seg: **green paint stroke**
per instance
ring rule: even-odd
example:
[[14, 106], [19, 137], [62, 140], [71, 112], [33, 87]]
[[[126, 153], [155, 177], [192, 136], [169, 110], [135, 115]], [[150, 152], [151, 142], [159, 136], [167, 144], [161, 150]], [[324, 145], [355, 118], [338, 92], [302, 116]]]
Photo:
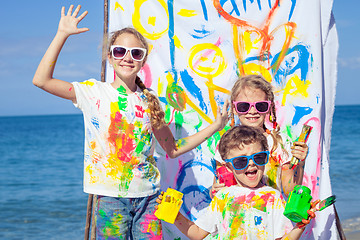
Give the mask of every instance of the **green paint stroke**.
[[128, 94], [126, 94], [126, 89], [122, 86], [121, 86], [116, 90], [119, 92], [120, 96], [118, 98], [118, 106], [120, 110], [125, 111], [125, 109], [126, 109], [128, 105], [127, 98]]
[[184, 118], [182, 113], [178, 111], [176, 111], [175, 114], [175, 126], [177, 131], [181, 129], [183, 124], [184, 124]]

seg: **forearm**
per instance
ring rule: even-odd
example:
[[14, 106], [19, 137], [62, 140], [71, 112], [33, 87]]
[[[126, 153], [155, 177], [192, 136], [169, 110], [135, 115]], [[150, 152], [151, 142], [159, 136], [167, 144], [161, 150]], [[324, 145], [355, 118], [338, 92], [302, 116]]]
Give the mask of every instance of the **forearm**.
[[286, 240], [296, 240], [300, 239], [301, 236], [304, 231], [305, 228], [302, 228], [294, 227], [289, 233], [284, 235], [281, 239]]
[[290, 168], [290, 164], [288, 163], [283, 165], [282, 168], [281, 175], [281, 179], [282, 189], [286, 196], [293, 190], [296, 185], [301, 185], [303, 180], [304, 168], [304, 161], [300, 161], [298, 165], [293, 169]]
[[214, 134], [218, 131], [220, 130], [218, 125], [214, 123], [204, 129], [200, 131], [195, 134], [185, 138], [177, 140], [176, 148], [173, 152], [173, 156], [177, 157], [195, 148], [208, 139]]
[[66, 35], [58, 32], [51, 43], [43, 57], [38, 67], [34, 76], [33, 81], [34, 85], [35, 85], [41, 88], [50, 80], [52, 79], [55, 66], [57, 60], [61, 50], [66, 41], [67, 37]]
[[185, 235], [189, 238], [194, 240], [201, 239], [205, 238], [209, 233], [200, 228], [195, 224], [191, 221], [186, 218], [180, 213], [179, 213], [174, 223], [177, 228]]
[[38, 87], [50, 93], [60, 97], [74, 101], [75, 99], [75, 95], [72, 84], [68, 82], [53, 78], [53, 74], [56, 63], [61, 50], [67, 39], [69, 35], [63, 34], [65, 33], [58, 32], [54, 38], [50, 45], [39, 64], [34, 76], [33, 80], [33, 84]]

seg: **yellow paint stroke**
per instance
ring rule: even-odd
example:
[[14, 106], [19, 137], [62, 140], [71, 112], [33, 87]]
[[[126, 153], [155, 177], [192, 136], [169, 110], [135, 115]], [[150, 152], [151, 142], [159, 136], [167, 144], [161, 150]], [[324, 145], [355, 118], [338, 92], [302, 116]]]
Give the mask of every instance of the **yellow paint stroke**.
[[183, 49], [183, 47], [179, 39], [175, 34], [174, 36], [173, 40], [174, 38], [174, 43], [177, 48], [182, 49]]
[[158, 85], [157, 83], [158, 91], [156, 92], [161, 93], [162, 93], [162, 92], [164, 88], [164, 84], [162, 84], [161, 79], [159, 76], [158, 81]]
[[154, 26], [155, 26], [156, 21], [156, 17], [154, 16], [150, 17], [148, 19], [148, 24]]
[[245, 75], [257, 74], [261, 74], [268, 82], [272, 82], [272, 76], [269, 71], [269, 70], [264, 67], [264, 66], [254, 63], [248, 63], [242, 65], [243, 73]]
[[117, 2], [115, 2], [115, 12], [119, 7], [123, 12], [124, 10], [124, 8]]
[[295, 95], [299, 95], [303, 97], [304, 99], [308, 97], [308, 93], [307, 90], [309, 86], [312, 83], [307, 80], [304, 83], [296, 74], [294, 77], [290, 78], [287, 82], [285, 87], [283, 91], [282, 106], [285, 106], [286, 100], [288, 95], [295, 96]]
[[88, 81], [83, 81], [85, 82], [80, 82], [80, 84], [88, 85], [89, 86], [93, 86], [94, 84], [94, 82]]
[[145, 37], [151, 40], [156, 40], [158, 39], [168, 31], [169, 25], [169, 15], [167, 5], [165, 1], [163, 0], [157, 0], [160, 4], [164, 10], [167, 16], [165, 19], [167, 20], [167, 24], [166, 28], [157, 32], [153, 32], [151, 33], [146, 30], [142, 24], [140, 20], [141, 20], [140, 14], [140, 10], [141, 6], [148, 0], [135, 0], [134, 3], [134, 12], [132, 16], [132, 18], [133, 26]]
[[258, 38], [254, 40], [251, 39], [251, 32], [247, 31], [246, 30], [243, 34], [243, 38], [245, 45], [245, 50], [248, 55], [253, 49], [258, 49], [258, 47], [253, 46], [258, 43], [261, 40]]
[[190, 50], [190, 54], [188, 62], [190, 68], [197, 74], [205, 78], [211, 77], [213, 78], [221, 74], [225, 70], [226, 66], [226, 62], [221, 49], [217, 46], [211, 43], [201, 43], [203, 44], [194, 45]]
[[198, 15], [198, 14], [195, 10], [181, 9], [177, 14], [183, 17], [192, 17]]

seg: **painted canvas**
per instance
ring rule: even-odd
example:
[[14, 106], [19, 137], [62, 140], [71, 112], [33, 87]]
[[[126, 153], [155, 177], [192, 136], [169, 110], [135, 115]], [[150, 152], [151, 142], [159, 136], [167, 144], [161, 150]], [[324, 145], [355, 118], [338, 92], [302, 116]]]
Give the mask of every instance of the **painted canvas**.
[[[140, 76], [147, 87], [152, 88], [158, 95], [166, 115], [166, 119], [175, 137], [179, 139], [195, 133], [209, 125], [215, 120], [217, 109], [222, 107], [229, 95], [233, 84], [239, 76], [250, 74], [261, 74], [267, 81], [271, 82], [275, 90], [277, 120], [282, 132], [294, 142], [299, 136], [303, 125], [307, 124], [313, 128], [308, 140], [309, 150], [305, 167], [304, 185], [310, 188], [314, 199], [323, 199], [332, 195], [329, 173], [329, 152], [336, 83], [336, 63], [338, 44], [335, 23], [332, 13], [332, 0], [293, 0], [289, 1], [273, 0], [166, 0], [109, 0], [109, 33], [124, 27], [132, 26], [142, 33], [150, 43], [150, 54]], [[179, 190], [184, 194], [184, 202], [181, 210], [190, 220], [196, 220], [210, 203], [209, 190], [213, 182], [214, 174], [214, 156], [216, 147], [221, 136], [228, 127], [216, 134], [192, 151], [175, 159], [169, 159], [159, 146], [156, 150], [156, 157], [161, 174], [162, 189], [169, 187]], [[303, 235], [304, 239], [337, 239], [334, 208], [330, 207], [318, 213], [316, 218], [307, 228]], [[164, 239], [188, 239], [172, 225], [164, 223], [163, 228]], [[114, 71], [107, 65], [106, 81], [113, 81]], [[268, 129], [273, 127], [267, 122]]]

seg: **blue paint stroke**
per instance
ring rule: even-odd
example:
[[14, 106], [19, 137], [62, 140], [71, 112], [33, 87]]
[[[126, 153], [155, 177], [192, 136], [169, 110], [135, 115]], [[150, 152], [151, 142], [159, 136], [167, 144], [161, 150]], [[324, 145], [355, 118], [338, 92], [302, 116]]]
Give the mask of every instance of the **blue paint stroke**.
[[310, 114], [313, 110], [312, 108], [308, 107], [306, 107], [294, 106], [295, 110], [295, 113], [292, 121], [292, 125], [294, 125], [298, 124], [301, 118], [306, 115]]
[[233, 8], [234, 9], [230, 12], [229, 13], [231, 16], [232, 14], [235, 10], [236, 15], [239, 16], [240, 16], [240, 12], [238, 8], [237, 9], [237, 5], [235, 1], [233, 0], [221, 0], [219, 1], [221, 6], [223, 7], [223, 6], [226, 2], [230, 1]]
[[214, 32], [215, 31], [209, 31], [205, 29], [205, 25], [201, 25], [201, 30], [194, 29], [195, 34], [191, 34], [192, 37], [196, 39], [202, 39], [208, 36]]
[[254, 216], [255, 226], [260, 225], [262, 222], [262, 217], [260, 216]]
[[98, 128], [99, 130], [99, 122], [97, 118], [93, 117], [91, 120], [91, 122], [97, 130]]
[[207, 22], [208, 20], [208, 15], [206, 6], [205, 1], [206, 0], [200, 0], [203, 11], [204, 18]]
[[168, 5], [169, 21], [169, 28], [168, 33], [169, 41], [170, 55], [171, 67], [171, 71], [173, 74], [175, 83], [177, 83], [178, 78], [176, 69], [175, 68], [175, 52], [174, 33], [174, 17], [173, 0], [168, 0], [167, 5]]
[[199, 101], [199, 105], [202, 110], [207, 114], [208, 112], [208, 110], [205, 102], [201, 93], [201, 89], [194, 83], [193, 79], [189, 74], [187, 70], [186, 69], [180, 72], [181, 79], [187, 91], [194, 97]]
[[204, 163], [197, 161], [192, 161], [194, 160], [190, 161], [189, 161], [182, 166], [179, 171], [179, 176], [178, 174], [176, 189], [180, 189], [183, 182], [185, 178], [186, 174], [186, 170], [187, 168], [191, 168], [197, 166], [205, 167], [206, 168], [210, 171], [215, 175], [215, 173], [214, 169], [210, 166], [209, 166]]
[[[308, 75], [309, 65], [311, 66], [312, 62], [311, 54], [306, 46], [301, 44], [298, 44], [288, 50], [284, 59], [277, 71], [275, 67], [281, 52], [275, 55], [271, 63], [273, 76], [274, 81], [282, 86], [285, 82], [285, 78], [289, 75], [293, 74], [296, 70], [300, 69], [301, 73], [300, 76], [302, 81], [306, 82], [307, 73]], [[297, 55], [296, 59], [294, 55], [289, 55], [293, 53]]]
[[291, 18], [293, 14], [296, 3], [297, 0], [291, 0], [292, 3], [289, 15], [288, 21], [290, 21]]
[[[201, 185], [194, 185], [184, 188], [181, 192], [185, 195], [191, 193], [200, 192], [198, 193], [204, 196], [204, 198], [203, 202], [207, 204], [205, 205], [209, 205], [211, 201], [210, 195], [209, 194], [209, 190], [205, 187]], [[197, 219], [191, 212], [186, 203], [186, 198], [183, 198], [183, 202], [182, 207], [187, 216], [189, 217], [191, 221], [196, 221]]]

